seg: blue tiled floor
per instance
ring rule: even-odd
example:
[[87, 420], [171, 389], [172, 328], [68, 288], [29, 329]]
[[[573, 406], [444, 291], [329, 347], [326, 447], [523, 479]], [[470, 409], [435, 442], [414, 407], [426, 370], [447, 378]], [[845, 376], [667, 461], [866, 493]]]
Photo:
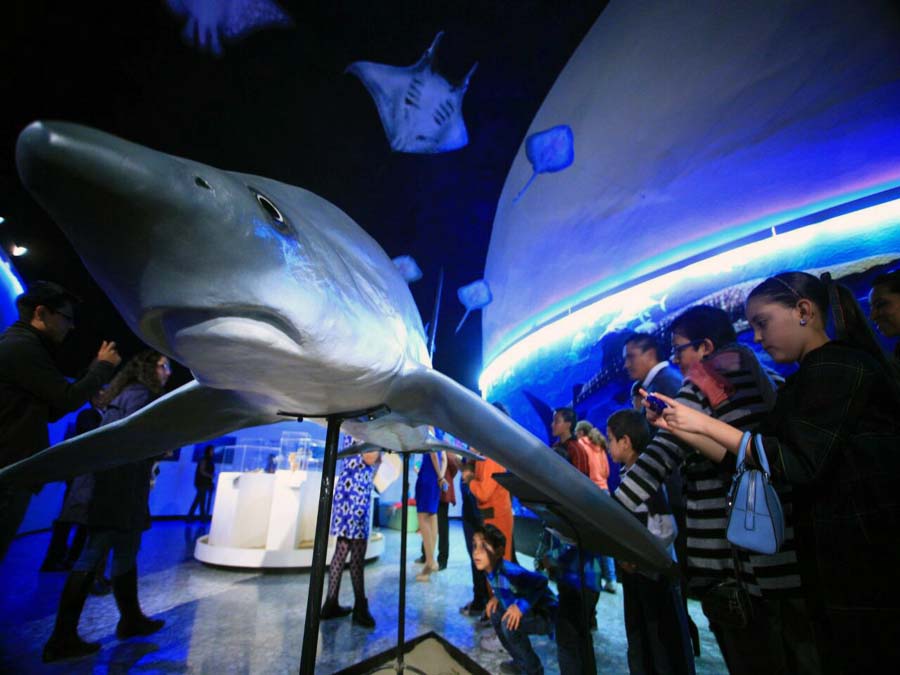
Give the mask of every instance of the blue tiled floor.
[[[193, 541], [204, 532], [203, 526], [168, 521], [156, 523], [146, 535], [139, 559], [141, 601], [146, 612], [166, 619], [166, 626], [154, 636], [121, 642], [114, 635], [118, 615], [112, 597], [89, 597], [81, 622], [81, 635], [87, 639], [101, 641], [103, 647], [97, 656], [47, 667], [40, 662], [41, 648], [51, 631], [65, 574], [37, 572], [48, 542], [48, 533], [19, 537], [0, 566], [0, 670], [4, 673], [294, 673], [298, 671], [309, 577], [307, 573], [259, 573], [208, 568], [192, 559]], [[471, 581], [460, 524], [451, 521], [451, 559], [447, 569], [434, 575], [430, 583], [416, 583], [413, 577], [419, 566], [408, 563], [407, 638], [435, 630], [493, 674], [507, 654], [483, 648], [481, 643], [492, 631], [459, 614], [457, 609], [471, 598]], [[316, 673], [332, 673], [395, 645], [399, 567], [399, 532], [385, 529], [386, 554], [366, 567], [367, 595], [378, 627], [370, 631], [354, 626], [348, 618], [322, 622]], [[593, 635], [599, 673], [627, 673], [621, 591], [618, 595], [602, 594], [598, 609], [599, 631]], [[691, 601], [689, 611], [701, 630], [703, 654], [697, 662], [697, 673], [706, 674], [727, 672], [698, 604]], [[532, 639], [549, 675], [558, 674], [554, 646], [545, 636]], [[351, 580], [345, 575], [341, 591], [342, 604], [352, 604]], [[409, 561], [418, 556], [419, 537], [410, 535]]]

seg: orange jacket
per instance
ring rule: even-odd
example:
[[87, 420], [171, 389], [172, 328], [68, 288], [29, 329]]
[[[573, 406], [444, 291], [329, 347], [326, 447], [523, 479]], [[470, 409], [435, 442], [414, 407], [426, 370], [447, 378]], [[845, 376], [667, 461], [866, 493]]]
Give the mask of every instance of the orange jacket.
[[494, 525], [505, 535], [507, 543], [504, 553], [504, 558], [512, 561], [513, 543], [513, 517], [510, 493], [491, 477], [495, 473], [503, 473], [507, 470], [491, 458], [476, 462], [474, 466], [474, 476], [469, 483], [470, 490], [476, 500], [477, 506], [482, 513], [484, 523]]
[[587, 437], [579, 438], [579, 443], [583, 448], [588, 460], [588, 470], [586, 473], [592, 481], [599, 487], [604, 490], [608, 490], [608, 480], [610, 471], [608, 459], [604, 450], [599, 446], [594, 443]]

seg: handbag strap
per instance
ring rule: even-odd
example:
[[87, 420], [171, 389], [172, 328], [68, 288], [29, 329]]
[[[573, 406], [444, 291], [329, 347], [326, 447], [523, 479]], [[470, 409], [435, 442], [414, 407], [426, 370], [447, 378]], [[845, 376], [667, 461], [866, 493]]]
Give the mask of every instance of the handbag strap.
[[746, 457], [746, 451], [749, 445], [752, 435], [750, 431], [745, 431], [742, 436], [739, 446], [737, 456], [737, 471], [741, 473], [744, 469], [744, 465]]
[[770, 477], [770, 469], [761, 435], [757, 433], [754, 437], [755, 459], [761, 468], [767, 479]]

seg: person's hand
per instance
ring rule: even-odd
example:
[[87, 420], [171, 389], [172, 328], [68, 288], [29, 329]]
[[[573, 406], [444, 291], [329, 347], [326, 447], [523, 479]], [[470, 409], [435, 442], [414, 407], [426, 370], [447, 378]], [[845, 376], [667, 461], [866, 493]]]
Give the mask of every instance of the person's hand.
[[461, 479], [464, 483], [468, 484], [474, 477], [474, 471], [468, 468], [464, 468], [461, 473]]
[[656, 396], [667, 404], [661, 415], [661, 420], [657, 420], [656, 426], [666, 429], [691, 433], [705, 434], [706, 424], [710, 418], [706, 413], [689, 407], [657, 392]]
[[115, 367], [121, 363], [121, 357], [117, 350], [116, 343], [113, 341], [103, 341], [95, 359], [109, 363]]
[[492, 616], [493, 612], [496, 611], [499, 605], [499, 601], [497, 597], [492, 597], [487, 603], [485, 607], [485, 613], [488, 617]]
[[512, 604], [506, 611], [501, 619], [505, 623], [508, 630], [516, 630], [520, 623], [522, 617], [522, 613], [520, 609], [516, 604]]
[[646, 400], [649, 394], [645, 389], [641, 388], [638, 390], [641, 397], [641, 405], [644, 410], [646, 418], [650, 423], [658, 426], [657, 422], [661, 419], [661, 415], [648, 405], [647, 400]]

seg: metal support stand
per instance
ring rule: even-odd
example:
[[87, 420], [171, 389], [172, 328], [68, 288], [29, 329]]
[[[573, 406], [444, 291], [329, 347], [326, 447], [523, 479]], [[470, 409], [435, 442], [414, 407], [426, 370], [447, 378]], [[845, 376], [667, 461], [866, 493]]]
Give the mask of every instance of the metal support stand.
[[592, 616], [590, 599], [585, 582], [584, 561], [581, 537], [578, 529], [564, 513], [559, 513], [560, 517], [570, 525], [576, 541], [579, 567], [579, 577], [583, 622], [583, 626], [586, 630], [582, 638], [582, 648], [584, 652], [583, 673], [592, 674], [597, 672], [593, 641], [591, 634], [591, 620]]
[[324, 582], [329, 531], [330, 527], [336, 464], [341, 423], [345, 420], [360, 418], [372, 420], [390, 411], [385, 405], [366, 410], [324, 415], [309, 415], [279, 411], [279, 414], [302, 421], [306, 417], [324, 417], [327, 421], [326, 440], [315, 534], [312, 564], [302, 645], [300, 668], [300, 675], [313, 675], [315, 669], [323, 588]]
[[404, 658], [405, 628], [406, 580], [407, 533], [408, 517], [408, 502], [409, 480], [408, 476], [409, 462], [409, 453], [403, 453], [402, 499], [401, 514], [400, 568], [399, 584], [398, 635], [397, 639], [396, 658], [393, 667], [395, 672], [401, 675], [405, 672], [412, 672], [421, 675], [426, 675], [424, 672], [413, 666], [405, 665]]

